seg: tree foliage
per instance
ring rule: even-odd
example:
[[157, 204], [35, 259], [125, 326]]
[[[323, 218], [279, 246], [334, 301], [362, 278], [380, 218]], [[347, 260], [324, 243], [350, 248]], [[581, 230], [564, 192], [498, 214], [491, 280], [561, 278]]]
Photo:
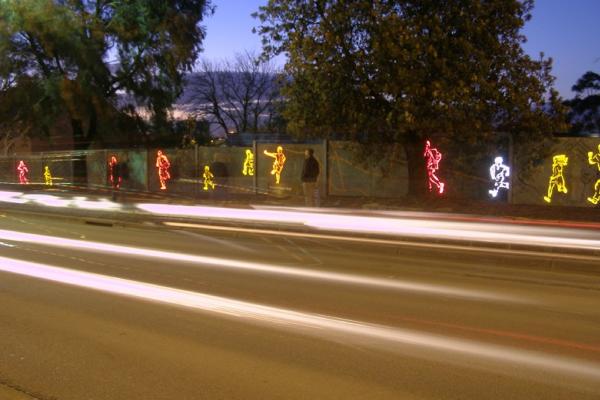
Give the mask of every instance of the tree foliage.
[[[18, 115], [14, 124], [31, 125], [36, 131], [44, 131], [53, 118], [66, 115], [70, 122], [76, 144], [83, 146], [93, 140], [120, 137], [123, 131], [137, 127], [136, 111], [141, 105], [151, 115], [156, 127], [166, 122], [166, 112], [181, 91], [183, 73], [191, 68], [201, 47], [204, 32], [199, 23], [211, 10], [210, 0], [179, 0], [157, 1], [130, 0], [5, 0], [0, 3], [0, 102], [15, 105], [3, 109], [2, 117]], [[36, 107], [43, 109], [46, 119], [42, 125], [34, 115]], [[120, 97], [126, 93], [132, 101], [123, 104]], [[35, 88], [35, 92], [27, 93], [31, 87]]]
[[[563, 116], [558, 94], [552, 89], [551, 58], [535, 60], [525, 54], [521, 46], [525, 39], [520, 30], [530, 17], [533, 0], [474, 0], [452, 1], [422, 0], [271, 0], [255, 14], [261, 23], [257, 30], [262, 36], [265, 57], [285, 53], [290, 57], [285, 67], [291, 78], [283, 93], [288, 100], [284, 113], [291, 131], [301, 135], [334, 135], [386, 147], [391, 143], [402, 143], [407, 152], [412, 192], [416, 191], [415, 171], [422, 170], [422, 144], [425, 137], [439, 135], [456, 145], [456, 151], [466, 159], [482, 153], [483, 146], [500, 140], [496, 132], [510, 133], [520, 149], [527, 146], [527, 153], [535, 155], [545, 137], [561, 127]], [[369, 154], [383, 154], [369, 150]]]
[[566, 101], [565, 104], [570, 108], [568, 117], [572, 125], [572, 131], [576, 133], [589, 132], [600, 133], [600, 75], [594, 72], [588, 71], [580, 78], [572, 88], [576, 95], [573, 99]]

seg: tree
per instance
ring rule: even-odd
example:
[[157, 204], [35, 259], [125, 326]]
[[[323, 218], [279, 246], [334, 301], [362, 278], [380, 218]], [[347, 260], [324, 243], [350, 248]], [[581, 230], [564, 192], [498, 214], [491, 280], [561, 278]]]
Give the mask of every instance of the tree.
[[556, 92], [552, 90], [551, 59], [534, 60], [525, 54], [521, 46], [525, 39], [520, 30], [530, 17], [533, 0], [471, 0], [444, 2], [433, 0], [320, 0], [271, 0], [254, 15], [261, 21], [257, 31], [262, 35], [264, 56], [268, 58], [283, 53], [290, 57], [284, 68], [291, 77], [282, 92], [287, 101], [284, 112], [290, 132], [303, 136], [335, 136], [365, 142], [366, 153], [379, 157], [396, 144], [401, 144], [406, 151], [409, 167], [409, 193], [416, 195], [424, 191], [422, 151], [425, 138], [436, 134], [448, 144], [453, 143], [454, 151], [462, 162], [454, 166], [467, 169], [484, 154], [485, 146], [500, 141], [496, 132], [510, 133], [519, 148], [535, 155], [551, 132], [561, 127], [562, 109]]
[[592, 71], [588, 71], [580, 78], [572, 88], [576, 95], [573, 99], [566, 101], [565, 104], [570, 108], [568, 117], [572, 125], [572, 131], [576, 133], [587, 132], [600, 132], [600, 75]]
[[[0, 3], [0, 80], [3, 91], [1, 95], [24, 99], [30, 85], [38, 89], [30, 99], [29, 107], [42, 104], [52, 105], [52, 116], [67, 115], [71, 126], [75, 144], [78, 149], [85, 148], [93, 140], [117, 140], [140, 119], [137, 110], [142, 107], [149, 113], [157, 130], [167, 124], [167, 111], [181, 91], [183, 73], [190, 70], [201, 47], [205, 32], [198, 24], [212, 10], [210, 0], [128, 1], [116, 0], [5, 0]], [[36, 131], [45, 129], [27, 114], [13, 120], [16, 125], [31, 125]], [[122, 105], [123, 94], [128, 94], [132, 101]]]
[[222, 130], [225, 135], [233, 130], [237, 133], [244, 132], [258, 132], [262, 130], [269, 130], [273, 127], [277, 110], [276, 106], [280, 96], [280, 87], [281, 75], [270, 62], [259, 60], [254, 54], [246, 52], [235, 56], [234, 60], [227, 60], [221, 63], [204, 60], [200, 62], [196, 73], [191, 76], [189, 82], [192, 100], [200, 105], [199, 112], [204, 115], [208, 115]]

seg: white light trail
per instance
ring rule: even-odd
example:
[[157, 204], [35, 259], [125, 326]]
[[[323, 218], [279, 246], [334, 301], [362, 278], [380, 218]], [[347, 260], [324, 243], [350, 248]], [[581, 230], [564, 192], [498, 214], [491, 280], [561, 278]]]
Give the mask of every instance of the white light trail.
[[394, 345], [405, 345], [461, 354], [480, 359], [482, 358], [507, 363], [513, 368], [517, 365], [574, 376], [597, 382], [600, 378], [600, 363], [555, 355], [449, 337], [435, 335], [422, 332], [303, 312], [296, 311], [162, 286], [86, 272], [76, 271], [59, 267], [0, 257], [0, 271], [16, 274], [139, 299], [158, 302], [227, 316], [231, 318], [254, 321], [266, 325], [274, 325], [279, 328], [298, 331], [325, 339], [332, 339], [339, 335], [348, 341], [358, 341], [362, 343], [367, 340], [367, 344], [385, 347], [389, 351], [395, 350]]
[[477, 300], [497, 301], [530, 304], [533, 302], [519, 297], [500, 294], [494, 294], [487, 291], [483, 291], [392, 279], [388, 279], [325, 271], [320, 271], [276, 265], [205, 256], [163, 251], [89, 241], [69, 239], [53, 236], [35, 234], [6, 230], [0, 230], [0, 240], [63, 248], [115, 254], [125, 256], [133, 256], [170, 261], [175, 261], [203, 265], [210, 265], [220, 268], [225, 268], [272, 274], [308, 279], [393, 290], [419, 292], [437, 295], [459, 297]]
[[56, 208], [74, 208], [101, 211], [123, 211], [123, 205], [104, 198], [99, 198], [95, 200], [90, 200], [86, 197], [79, 197], [67, 198], [59, 196], [43, 194], [25, 194], [21, 192], [0, 191], [0, 202], [19, 204], [27, 204], [31, 203], [44, 206]]
[[359, 216], [320, 212], [316, 213], [273, 210], [257, 210], [196, 206], [185, 206], [161, 204], [136, 204], [137, 208], [146, 212], [166, 216], [252, 222], [257, 223], [283, 223], [322, 230], [343, 232], [425, 238], [434, 240], [439, 239], [489, 243], [527, 245], [571, 249], [600, 250], [600, 235], [594, 231], [580, 231], [572, 229], [519, 226], [504, 224], [495, 224], [424, 219]]

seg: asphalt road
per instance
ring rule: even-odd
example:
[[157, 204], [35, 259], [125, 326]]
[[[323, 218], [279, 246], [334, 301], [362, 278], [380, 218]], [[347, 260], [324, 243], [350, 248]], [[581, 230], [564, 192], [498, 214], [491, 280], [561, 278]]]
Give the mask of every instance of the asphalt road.
[[139, 227], [109, 227], [2, 212], [0, 216], [0, 399], [7, 399], [170, 399], [600, 399], [600, 267], [600, 257], [575, 258], [507, 251], [489, 253], [473, 248], [379, 244], [238, 230], [187, 229], [154, 225]]

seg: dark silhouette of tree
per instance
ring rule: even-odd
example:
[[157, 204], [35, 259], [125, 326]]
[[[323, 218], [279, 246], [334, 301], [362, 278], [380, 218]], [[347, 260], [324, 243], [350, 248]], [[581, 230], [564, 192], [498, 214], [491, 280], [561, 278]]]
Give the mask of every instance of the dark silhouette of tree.
[[454, 153], [466, 161], [455, 167], [469, 170], [477, 158], [487, 157], [487, 148], [501, 140], [497, 132], [509, 133], [524, 157], [535, 158], [543, 151], [545, 139], [554, 131], [563, 127], [564, 115], [557, 93], [552, 88], [551, 59], [534, 60], [525, 53], [521, 46], [525, 39], [520, 30], [530, 18], [533, 1], [501, 0], [479, 1], [398, 0], [394, 1], [349, 0], [345, 1], [271, 0], [254, 15], [261, 21], [257, 31], [262, 37], [265, 58], [284, 53], [289, 56], [285, 69], [290, 77], [282, 92], [286, 100], [284, 112], [289, 131], [300, 136], [340, 137], [365, 142], [366, 157], [382, 158], [399, 144], [406, 150], [410, 177], [409, 193], [417, 195], [425, 190], [422, 152], [425, 139], [431, 135], [440, 135], [455, 147]]
[[592, 71], [588, 71], [580, 78], [572, 88], [576, 94], [575, 98], [565, 101], [565, 103], [570, 109], [568, 115], [569, 120], [572, 125], [572, 132], [577, 133], [581, 133], [600, 132], [600, 75]]

